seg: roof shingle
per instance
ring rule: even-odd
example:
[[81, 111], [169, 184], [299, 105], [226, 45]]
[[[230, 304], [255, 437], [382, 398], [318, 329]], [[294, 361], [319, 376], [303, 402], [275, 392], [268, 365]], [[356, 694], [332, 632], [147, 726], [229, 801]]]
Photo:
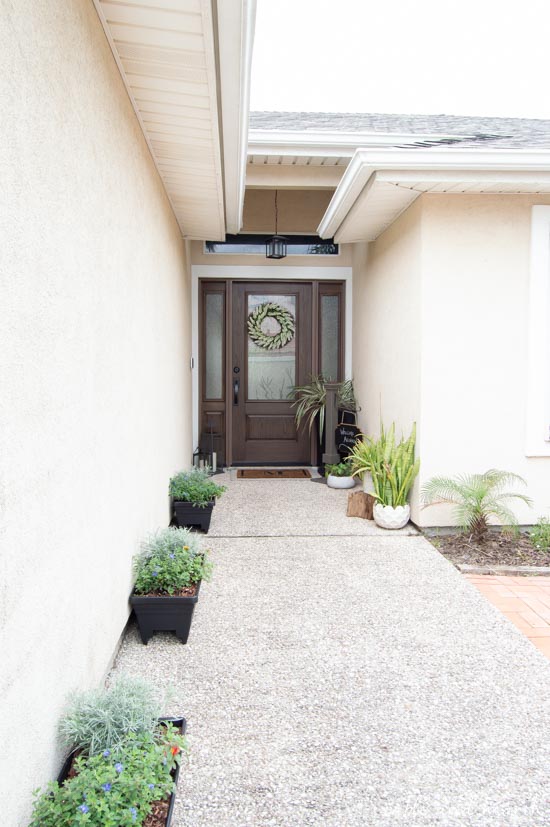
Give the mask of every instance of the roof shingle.
[[[374, 134], [419, 135], [419, 141], [395, 144], [400, 147], [458, 146], [462, 147], [477, 146], [500, 148], [550, 148], [550, 120], [459, 116], [449, 115], [417, 115], [357, 113], [285, 112], [250, 112], [250, 128], [274, 131], [293, 131], [300, 132], [317, 131]], [[431, 140], [421, 139], [426, 135], [442, 137]]]

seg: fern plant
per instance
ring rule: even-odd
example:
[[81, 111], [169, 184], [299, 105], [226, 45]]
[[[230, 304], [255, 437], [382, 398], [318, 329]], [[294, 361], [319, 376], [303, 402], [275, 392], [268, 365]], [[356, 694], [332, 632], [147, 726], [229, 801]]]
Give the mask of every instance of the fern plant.
[[160, 714], [160, 706], [153, 686], [142, 680], [122, 676], [108, 689], [94, 689], [74, 694], [70, 699], [68, 708], [60, 723], [60, 733], [67, 746], [81, 749], [90, 756], [109, 750], [118, 749], [125, 741], [129, 733], [150, 733], [155, 731]]
[[438, 476], [432, 478], [422, 487], [421, 496], [425, 507], [436, 504], [447, 503], [454, 505], [454, 515], [461, 529], [470, 533], [476, 541], [481, 542], [486, 539], [491, 519], [495, 519], [503, 525], [517, 526], [517, 520], [508, 503], [509, 499], [517, 499], [531, 506], [532, 500], [524, 494], [507, 491], [507, 486], [518, 482], [526, 485], [525, 480], [516, 474], [496, 469], [491, 469], [481, 474], [469, 474], [459, 475], [451, 478]]
[[[312, 377], [310, 383], [302, 386], [295, 386], [288, 396], [295, 399], [293, 405], [296, 409], [295, 418], [298, 429], [305, 419], [310, 433], [317, 418], [319, 425], [319, 441], [321, 441], [324, 430], [326, 403], [326, 383], [330, 381], [320, 374]], [[352, 379], [338, 383], [337, 400], [338, 408], [354, 412], [357, 408]]]

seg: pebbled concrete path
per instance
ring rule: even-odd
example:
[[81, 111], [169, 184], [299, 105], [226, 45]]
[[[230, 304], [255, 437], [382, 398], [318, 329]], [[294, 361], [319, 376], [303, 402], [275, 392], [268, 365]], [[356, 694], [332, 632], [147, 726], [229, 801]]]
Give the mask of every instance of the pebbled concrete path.
[[[203, 585], [188, 645], [182, 646], [170, 635], [156, 635], [146, 648], [130, 627], [113, 671], [139, 674], [175, 691], [167, 711], [186, 715], [192, 755], [181, 773], [174, 827], [303, 827], [429, 827], [550, 827], [550, 662], [422, 537], [382, 532], [367, 536], [206, 537], [217, 566], [212, 583]], [[245, 486], [252, 503], [256, 486], [277, 485], [278, 512], [292, 514], [295, 487], [279, 482], [234, 481], [231, 486]], [[314, 491], [325, 512], [333, 508], [334, 525], [340, 525], [341, 498], [321, 499], [324, 486], [299, 481]], [[220, 525], [237, 517], [220, 513], [234, 501], [229, 495], [218, 504]], [[266, 530], [258, 521], [258, 535]]]

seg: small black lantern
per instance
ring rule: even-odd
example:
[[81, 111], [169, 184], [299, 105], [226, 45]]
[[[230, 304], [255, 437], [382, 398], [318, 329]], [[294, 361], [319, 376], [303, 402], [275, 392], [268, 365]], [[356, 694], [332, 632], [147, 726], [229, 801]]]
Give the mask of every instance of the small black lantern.
[[278, 196], [278, 192], [276, 189], [275, 194], [275, 235], [270, 238], [266, 243], [266, 258], [275, 259], [281, 259], [287, 256], [287, 241], [286, 237], [277, 234], [278, 224], [278, 206], [277, 202]]
[[197, 469], [206, 470], [211, 470], [211, 464], [212, 458], [210, 452], [199, 450], [201, 449], [197, 447], [193, 454], [193, 467]]

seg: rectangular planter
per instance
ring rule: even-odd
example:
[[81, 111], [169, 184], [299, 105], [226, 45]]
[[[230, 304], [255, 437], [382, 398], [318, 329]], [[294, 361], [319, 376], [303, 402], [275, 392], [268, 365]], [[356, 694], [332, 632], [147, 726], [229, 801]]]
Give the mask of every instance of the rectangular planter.
[[173, 500], [173, 524], [179, 527], [186, 528], [198, 528], [206, 533], [209, 530], [213, 508], [215, 504], [215, 499], [203, 507], [197, 506], [185, 501], [177, 501]]
[[198, 582], [195, 596], [148, 596], [132, 595], [129, 601], [135, 612], [141, 638], [143, 643], [147, 644], [155, 631], [174, 631], [182, 644], [186, 643], [188, 638], [195, 606], [198, 600], [201, 582]]
[[[65, 761], [57, 779], [58, 784], [62, 785], [67, 778], [72, 764], [73, 757], [76, 751], [75, 749], [69, 755]], [[181, 734], [185, 736], [186, 728], [186, 718], [182, 718], [164, 717], [158, 720], [162, 722], [172, 723], [176, 728], [180, 730]], [[165, 823], [165, 827], [170, 827], [172, 820], [173, 812], [175, 804], [175, 791], [170, 795], [169, 802], [169, 807]], [[177, 784], [181, 767], [179, 763], [171, 773], [175, 784]]]

